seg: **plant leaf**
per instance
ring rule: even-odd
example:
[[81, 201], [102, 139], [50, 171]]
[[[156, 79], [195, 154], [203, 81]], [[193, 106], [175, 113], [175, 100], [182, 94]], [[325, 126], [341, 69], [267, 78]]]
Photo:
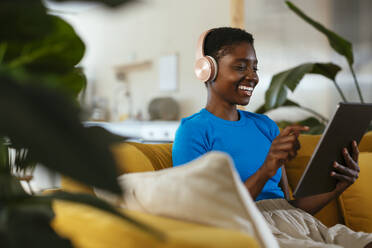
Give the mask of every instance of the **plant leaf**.
[[341, 69], [339, 66], [332, 63], [305, 63], [285, 71], [279, 73], [274, 75], [271, 81], [269, 88], [266, 92], [265, 97], [265, 107], [267, 111], [274, 108], [281, 106], [286, 102], [287, 98], [287, 92], [289, 88], [293, 92], [304, 75], [309, 73], [322, 75], [332, 80], [334, 80], [337, 74]]
[[6, 143], [6, 142], [5, 138], [0, 136], [0, 173], [9, 173], [10, 175], [10, 168], [9, 157], [8, 146]]
[[352, 46], [351, 42], [348, 41], [342, 37], [332, 31], [329, 30], [323, 26], [323, 25], [316, 21], [312, 19], [308, 16], [292, 3], [290, 1], [286, 1], [287, 6], [300, 17], [305, 21], [311, 25], [316, 29], [325, 35], [326, 35], [330, 45], [335, 51], [341, 55], [345, 56], [345, 57], [351, 66], [352, 65], [354, 60], [353, 57]]
[[318, 120], [319, 119], [312, 117], [310, 117], [296, 123], [303, 126], [307, 126], [311, 129], [303, 133], [310, 134], [319, 134], [323, 133], [324, 129], [325, 129], [325, 125]]
[[20, 183], [16, 178], [9, 173], [0, 172], [0, 202], [4, 199], [5, 199], [14, 195], [25, 196], [27, 195]]
[[[6, 227], [2, 234], [6, 238], [7, 242], [10, 247], [29, 247], [34, 248], [43, 247], [72, 248], [72, 245], [69, 240], [61, 237], [54, 231], [50, 225], [51, 220], [54, 218], [54, 213], [50, 201], [39, 202], [35, 203], [30, 201], [25, 200], [17, 203], [6, 201], [4, 208], [0, 210], [1, 217], [0, 220], [0, 230], [2, 226]], [[32, 199], [29, 195], [23, 199]]]
[[318, 119], [314, 117], [310, 117], [303, 120], [299, 121], [292, 122], [294, 121], [286, 121], [284, 120], [276, 123], [282, 129], [290, 125], [299, 124], [297, 125], [308, 126], [310, 129], [307, 131], [302, 133], [307, 134], [320, 134], [324, 131], [325, 127], [325, 125], [318, 120]]
[[254, 112], [259, 114], [263, 114], [268, 111], [266, 109], [265, 107], [265, 104], [263, 104], [257, 108]]
[[38, 72], [33, 72], [27, 71], [21, 67], [11, 69], [0, 65], [0, 74], [6, 75], [12, 78], [16, 81], [26, 83], [38, 85], [67, 94], [69, 96], [73, 99], [76, 99], [81, 91], [86, 85], [86, 77], [79, 68], [73, 68], [68, 72], [62, 73], [64, 74], [45, 72], [42, 73]]
[[[288, 107], [293, 106], [293, 107], [297, 107], [301, 106], [297, 103], [287, 99], [281, 106], [283, 107], [288, 106]], [[256, 109], [255, 113], [264, 114], [264, 113], [269, 111], [271, 109], [266, 109], [265, 104], [261, 105], [258, 109]]]
[[[94, 2], [103, 3], [108, 6], [111, 7], [113, 7], [128, 3], [133, 2], [135, 1], [133, 0], [78, 0], [81, 2]], [[64, 2], [75, 1], [77, 0], [53, 0], [56, 2]]]
[[295, 107], [299, 107], [301, 106], [297, 103], [288, 99], [287, 99], [282, 106], [284, 107], [285, 106], [291, 107], [289, 106]]
[[46, 14], [46, 10], [40, 0], [2, 0], [0, 3], [0, 41], [21, 42], [28, 42], [33, 40], [42, 37], [47, 34], [53, 29], [50, 21], [51, 17]]
[[80, 61], [84, 54], [85, 49], [85, 45], [70, 25], [59, 17], [51, 16], [48, 20], [53, 29], [39, 38], [35, 38], [30, 41], [20, 41], [2, 42], [1, 45], [4, 51], [1, 71], [21, 82], [40, 84], [52, 89], [56, 89], [66, 93], [76, 99], [79, 93], [86, 86], [86, 79], [83, 73], [75, 65]]
[[40, 73], [45, 72], [51, 73], [52, 72], [62, 74], [71, 71], [78, 62], [82, 59], [85, 50], [85, 46], [81, 39], [75, 32], [71, 25], [60, 18], [52, 15], [50, 20], [53, 30], [46, 35], [40, 38], [27, 43], [23, 42], [14, 42], [8, 43], [7, 52], [4, 58], [4, 63], [7, 63], [10, 68], [14, 68], [22, 66], [31, 73], [38, 72]]
[[84, 128], [79, 120], [79, 109], [61, 94], [36, 85], [26, 84], [21, 85], [8, 78], [0, 76], [0, 115], [3, 119], [0, 123], [0, 135], [9, 137], [14, 147], [29, 149], [31, 160], [42, 164], [49, 168], [57, 171], [81, 182], [116, 193], [121, 193], [121, 189], [116, 182], [117, 172], [116, 165], [110, 149], [111, 141], [124, 141], [124, 137], [118, 137], [101, 128], [90, 129]]

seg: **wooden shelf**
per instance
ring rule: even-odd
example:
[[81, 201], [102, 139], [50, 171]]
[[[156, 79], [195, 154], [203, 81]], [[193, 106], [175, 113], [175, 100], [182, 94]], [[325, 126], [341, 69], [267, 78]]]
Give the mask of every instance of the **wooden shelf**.
[[117, 73], [119, 72], [123, 73], [127, 73], [133, 71], [147, 69], [151, 67], [152, 63], [150, 60], [145, 60], [147, 61], [142, 61], [126, 64], [122, 65], [118, 65], [114, 67], [114, 69]]

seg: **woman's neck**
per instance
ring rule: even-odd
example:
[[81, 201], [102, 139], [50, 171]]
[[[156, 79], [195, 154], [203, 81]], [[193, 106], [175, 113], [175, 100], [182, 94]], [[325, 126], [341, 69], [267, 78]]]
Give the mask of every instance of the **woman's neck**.
[[239, 114], [237, 110], [236, 105], [224, 106], [218, 106], [213, 104], [207, 103], [206, 107], [204, 108], [214, 115], [222, 119], [232, 121], [238, 121], [239, 119]]

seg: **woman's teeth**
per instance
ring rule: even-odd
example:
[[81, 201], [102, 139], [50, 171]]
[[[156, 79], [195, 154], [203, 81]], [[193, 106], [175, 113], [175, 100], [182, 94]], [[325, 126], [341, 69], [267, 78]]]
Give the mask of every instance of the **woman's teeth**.
[[244, 91], [245, 94], [249, 96], [253, 95], [252, 94], [252, 92], [254, 88], [252, 87], [251, 87], [240, 85], [238, 88], [243, 91]]

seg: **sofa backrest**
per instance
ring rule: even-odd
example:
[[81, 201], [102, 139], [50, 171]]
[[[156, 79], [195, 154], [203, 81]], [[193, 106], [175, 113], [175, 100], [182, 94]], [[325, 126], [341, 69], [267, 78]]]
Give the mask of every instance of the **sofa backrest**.
[[[172, 165], [172, 144], [147, 144], [128, 142], [116, 146], [113, 148], [113, 152], [117, 161], [119, 174], [128, 173], [149, 171], [153, 171], [171, 167]], [[290, 191], [295, 188], [321, 136], [319, 135], [300, 135], [299, 140], [300, 138], [301, 147], [296, 158], [286, 164], [287, 177], [289, 182]], [[319, 212], [316, 216], [319, 219], [327, 226], [331, 226], [338, 223], [343, 223], [343, 218], [338, 204], [336, 200], [334, 200]], [[75, 192], [93, 193], [92, 188], [87, 186], [82, 185], [70, 179], [63, 177], [61, 183], [64, 190]], [[372, 132], [368, 132], [363, 138], [359, 146], [360, 152], [372, 152]]]
[[[113, 151], [118, 167], [118, 174], [138, 172], [152, 171], [167, 168], [172, 166], [172, 143], [162, 144], [147, 144], [131, 142], [126, 142], [113, 147]], [[71, 192], [76, 192], [89, 193], [93, 194], [92, 188], [77, 182], [71, 179], [66, 177], [62, 177], [61, 181], [61, 185], [62, 189]]]

